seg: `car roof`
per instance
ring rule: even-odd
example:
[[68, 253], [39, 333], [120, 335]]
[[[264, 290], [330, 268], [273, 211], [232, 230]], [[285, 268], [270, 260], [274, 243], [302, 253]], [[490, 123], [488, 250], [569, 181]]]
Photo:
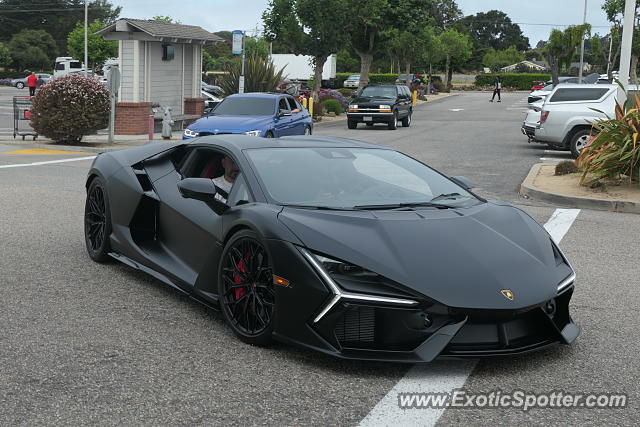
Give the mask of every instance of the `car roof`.
[[283, 96], [288, 94], [277, 93], [255, 92], [250, 92], [252, 93], [236, 94], [232, 94], [226, 97], [229, 98], [242, 97], [263, 98], [271, 99]]
[[217, 145], [234, 151], [239, 150], [261, 148], [366, 148], [384, 149], [391, 150], [391, 148], [384, 146], [365, 142], [353, 139], [325, 136], [313, 136], [307, 135], [289, 136], [278, 138], [264, 138], [246, 135], [232, 134], [226, 134], [222, 135], [211, 135], [192, 139], [188, 144], [199, 145]]

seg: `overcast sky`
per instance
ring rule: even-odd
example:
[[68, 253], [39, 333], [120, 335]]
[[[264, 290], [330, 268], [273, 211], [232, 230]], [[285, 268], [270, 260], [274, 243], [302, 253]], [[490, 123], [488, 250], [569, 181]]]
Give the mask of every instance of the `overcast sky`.
[[[186, 24], [199, 25], [212, 32], [223, 30], [243, 29], [252, 32], [256, 27], [261, 28], [261, 15], [267, 4], [268, 0], [111, 0], [113, 4], [123, 7], [121, 17], [148, 19], [155, 15], [167, 15], [179, 20]], [[465, 15], [488, 11], [493, 9], [502, 10], [515, 22], [519, 23], [525, 35], [533, 46], [541, 39], [546, 40], [552, 27], [582, 23], [584, 0], [456, 0]], [[594, 27], [593, 31], [602, 34], [609, 32], [605, 14], [601, 10], [602, 0], [588, 0], [587, 21]], [[535, 24], [554, 24], [552, 25], [533, 25]]]

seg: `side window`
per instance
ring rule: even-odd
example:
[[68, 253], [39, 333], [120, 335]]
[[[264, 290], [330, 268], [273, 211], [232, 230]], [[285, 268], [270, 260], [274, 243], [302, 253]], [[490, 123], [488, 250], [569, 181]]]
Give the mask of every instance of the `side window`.
[[224, 171], [222, 164], [223, 153], [212, 149], [202, 148], [196, 148], [186, 155], [181, 165], [180, 172], [183, 178], [206, 178], [213, 179], [223, 175]]
[[550, 102], [580, 101], [594, 101], [599, 99], [608, 92], [609, 88], [559, 88], [553, 95], [549, 101]]
[[287, 97], [288, 104], [290, 108], [289, 109], [293, 111], [294, 110], [299, 109], [299, 108], [296, 104], [296, 100], [292, 97]]
[[285, 98], [281, 98], [279, 102], [279, 110], [283, 110], [290, 111], [290, 107]]
[[243, 177], [239, 175], [236, 180], [229, 195], [229, 197], [227, 201], [227, 205], [231, 206], [235, 206], [253, 201], [248, 189], [246, 182]]

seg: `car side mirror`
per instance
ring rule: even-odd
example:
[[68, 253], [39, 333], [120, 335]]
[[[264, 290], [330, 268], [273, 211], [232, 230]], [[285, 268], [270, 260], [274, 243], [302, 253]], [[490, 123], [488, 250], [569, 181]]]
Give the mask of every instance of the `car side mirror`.
[[463, 176], [453, 176], [449, 178], [462, 187], [466, 190], [474, 189], [475, 185], [472, 181], [467, 178]]
[[229, 208], [226, 204], [215, 198], [216, 194], [216, 187], [212, 180], [207, 178], [185, 178], [178, 182], [178, 188], [183, 198], [186, 198], [205, 202], [216, 214], [220, 215], [226, 211]]
[[282, 109], [280, 109], [279, 112], [278, 116], [281, 117], [287, 116], [291, 116], [292, 115], [291, 111]]

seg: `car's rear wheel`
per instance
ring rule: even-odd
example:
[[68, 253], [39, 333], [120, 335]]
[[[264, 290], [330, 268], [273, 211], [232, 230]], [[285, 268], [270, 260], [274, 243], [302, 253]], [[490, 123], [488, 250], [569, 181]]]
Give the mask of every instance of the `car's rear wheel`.
[[397, 128], [398, 122], [398, 117], [396, 112], [394, 112], [393, 115], [392, 119], [389, 121], [388, 125], [388, 129], [390, 130], [394, 130]]
[[274, 136], [272, 132], [271, 131], [267, 131], [267, 133], [265, 135], [266, 138], [274, 138]]
[[407, 117], [403, 118], [402, 121], [402, 126], [405, 127], [409, 127], [411, 123], [412, 111], [409, 111]]
[[573, 156], [577, 158], [582, 150], [586, 147], [589, 141], [590, 137], [590, 129], [582, 129], [575, 132], [572, 137], [570, 143], [570, 149]]
[[92, 180], [88, 189], [85, 207], [84, 225], [85, 231], [85, 241], [88, 253], [92, 260], [99, 262], [104, 262], [110, 259], [109, 257], [110, 247], [109, 239], [112, 229], [110, 213], [110, 207], [105, 184], [101, 178], [97, 177]]
[[348, 129], [356, 129], [357, 127], [357, 122], [352, 120], [349, 120], [347, 121]]
[[311, 128], [309, 127], [305, 127], [304, 134], [305, 135], [311, 135], [312, 133]]
[[19, 83], [16, 83], [16, 88], [21, 89], [23, 89], [25, 86], [25, 84], [21, 82], [17, 82]]
[[266, 249], [260, 238], [255, 232], [248, 230], [242, 230], [231, 237], [224, 248], [220, 264], [218, 285], [220, 308], [226, 321], [237, 336], [244, 342], [255, 345], [268, 345], [273, 341], [272, 334], [275, 322], [276, 308], [276, 300], [271, 261]]

